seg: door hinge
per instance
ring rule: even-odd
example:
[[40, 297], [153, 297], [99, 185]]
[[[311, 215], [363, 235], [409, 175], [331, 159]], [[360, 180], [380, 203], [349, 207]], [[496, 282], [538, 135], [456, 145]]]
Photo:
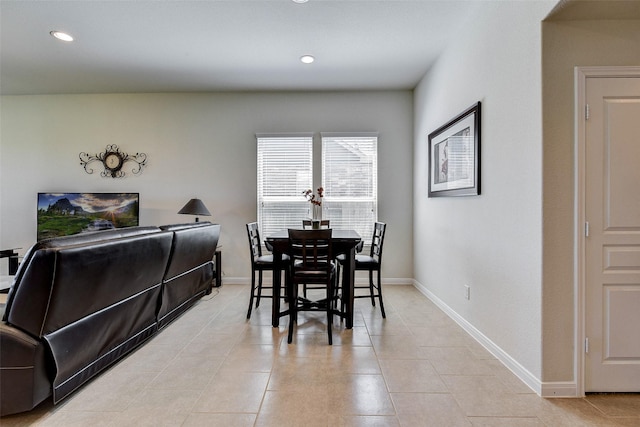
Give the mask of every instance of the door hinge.
[[589, 104], [586, 104], [585, 107], [585, 120], [589, 120], [590, 116], [590, 109]]
[[588, 354], [589, 352], [589, 339], [587, 336], [585, 339], [585, 354]]
[[589, 222], [585, 222], [584, 227], [584, 233], [585, 237], [589, 237], [590, 228], [589, 227]]

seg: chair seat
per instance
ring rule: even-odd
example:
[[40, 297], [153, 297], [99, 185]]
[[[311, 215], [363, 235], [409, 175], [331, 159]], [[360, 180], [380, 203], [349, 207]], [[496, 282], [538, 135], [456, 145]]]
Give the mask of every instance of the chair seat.
[[361, 267], [365, 269], [368, 269], [379, 265], [379, 262], [373, 257], [368, 255], [356, 254], [355, 261], [355, 268], [358, 269]]
[[294, 268], [293, 275], [296, 280], [305, 281], [305, 280], [309, 283], [314, 283], [318, 282], [322, 283], [326, 282], [328, 278], [334, 276], [336, 270], [336, 266], [332, 263], [329, 269], [325, 266], [314, 268], [306, 268], [303, 270]]
[[[373, 266], [377, 266], [379, 263], [374, 257], [367, 255], [360, 254], [356, 254], [355, 259], [355, 269], [368, 269]], [[343, 254], [339, 254], [336, 258], [340, 263], [344, 263], [346, 260], [346, 256]]]
[[[268, 255], [263, 255], [256, 257], [254, 263], [255, 261], [256, 266], [272, 266], [274, 262], [274, 259], [272, 254], [266, 254]], [[283, 253], [282, 257], [282, 261], [284, 262], [288, 262], [289, 260], [289, 256]]]

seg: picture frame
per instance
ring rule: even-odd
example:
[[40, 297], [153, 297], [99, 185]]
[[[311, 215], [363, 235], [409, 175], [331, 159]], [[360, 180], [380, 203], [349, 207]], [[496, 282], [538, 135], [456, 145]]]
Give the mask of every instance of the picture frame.
[[480, 194], [480, 176], [481, 122], [481, 102], [478, 102], [451, 120], [428, 135], [428, 197], [467, 196]]

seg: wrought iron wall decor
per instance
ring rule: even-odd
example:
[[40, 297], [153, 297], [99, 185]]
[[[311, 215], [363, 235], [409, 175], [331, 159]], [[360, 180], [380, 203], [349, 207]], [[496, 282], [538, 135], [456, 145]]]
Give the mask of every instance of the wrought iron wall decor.
[[83, 152], [79, 154], [80, 161], [85, 170], [89, 174], [93, 174], [94, 170], [89, 165], [97, 160], [102, 163], [104, 170], [99, 174], [103, 177], [121, 178], [127, 175], [123, 169], [125, 163], [129, 162], [133, 162], [131, 173], [137, 175], [141, 173], [143, 166], [146, 166], [147, 155], [144, 153], [136, 153], [134, 156], [121, 151], [116, 144], [106, 145], [106, 151], [93, 155]]

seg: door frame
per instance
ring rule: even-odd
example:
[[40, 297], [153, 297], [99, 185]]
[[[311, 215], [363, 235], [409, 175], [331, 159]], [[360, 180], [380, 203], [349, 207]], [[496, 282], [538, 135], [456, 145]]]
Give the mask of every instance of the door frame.
[[575, 97], [574, 111], [575, 115], [574, 124], [575, 179], [575, 251], [574, 255], [575, 263], [574, 271], [575, 283], [575, 323], [576, 327], [575, 336], [575, 377], [578, 396], [585, 396], [585, 389], [586, 365], [585, 360], [586, 320], [586, 246], [585, 237], [586, 209], [585, 205], [586, 195], [586, 129], [586, 87], [588, 78], [603, 78], [640, 77], [640, 66], [590, 66], [588, 67], [575, 67], [574, 71]]

